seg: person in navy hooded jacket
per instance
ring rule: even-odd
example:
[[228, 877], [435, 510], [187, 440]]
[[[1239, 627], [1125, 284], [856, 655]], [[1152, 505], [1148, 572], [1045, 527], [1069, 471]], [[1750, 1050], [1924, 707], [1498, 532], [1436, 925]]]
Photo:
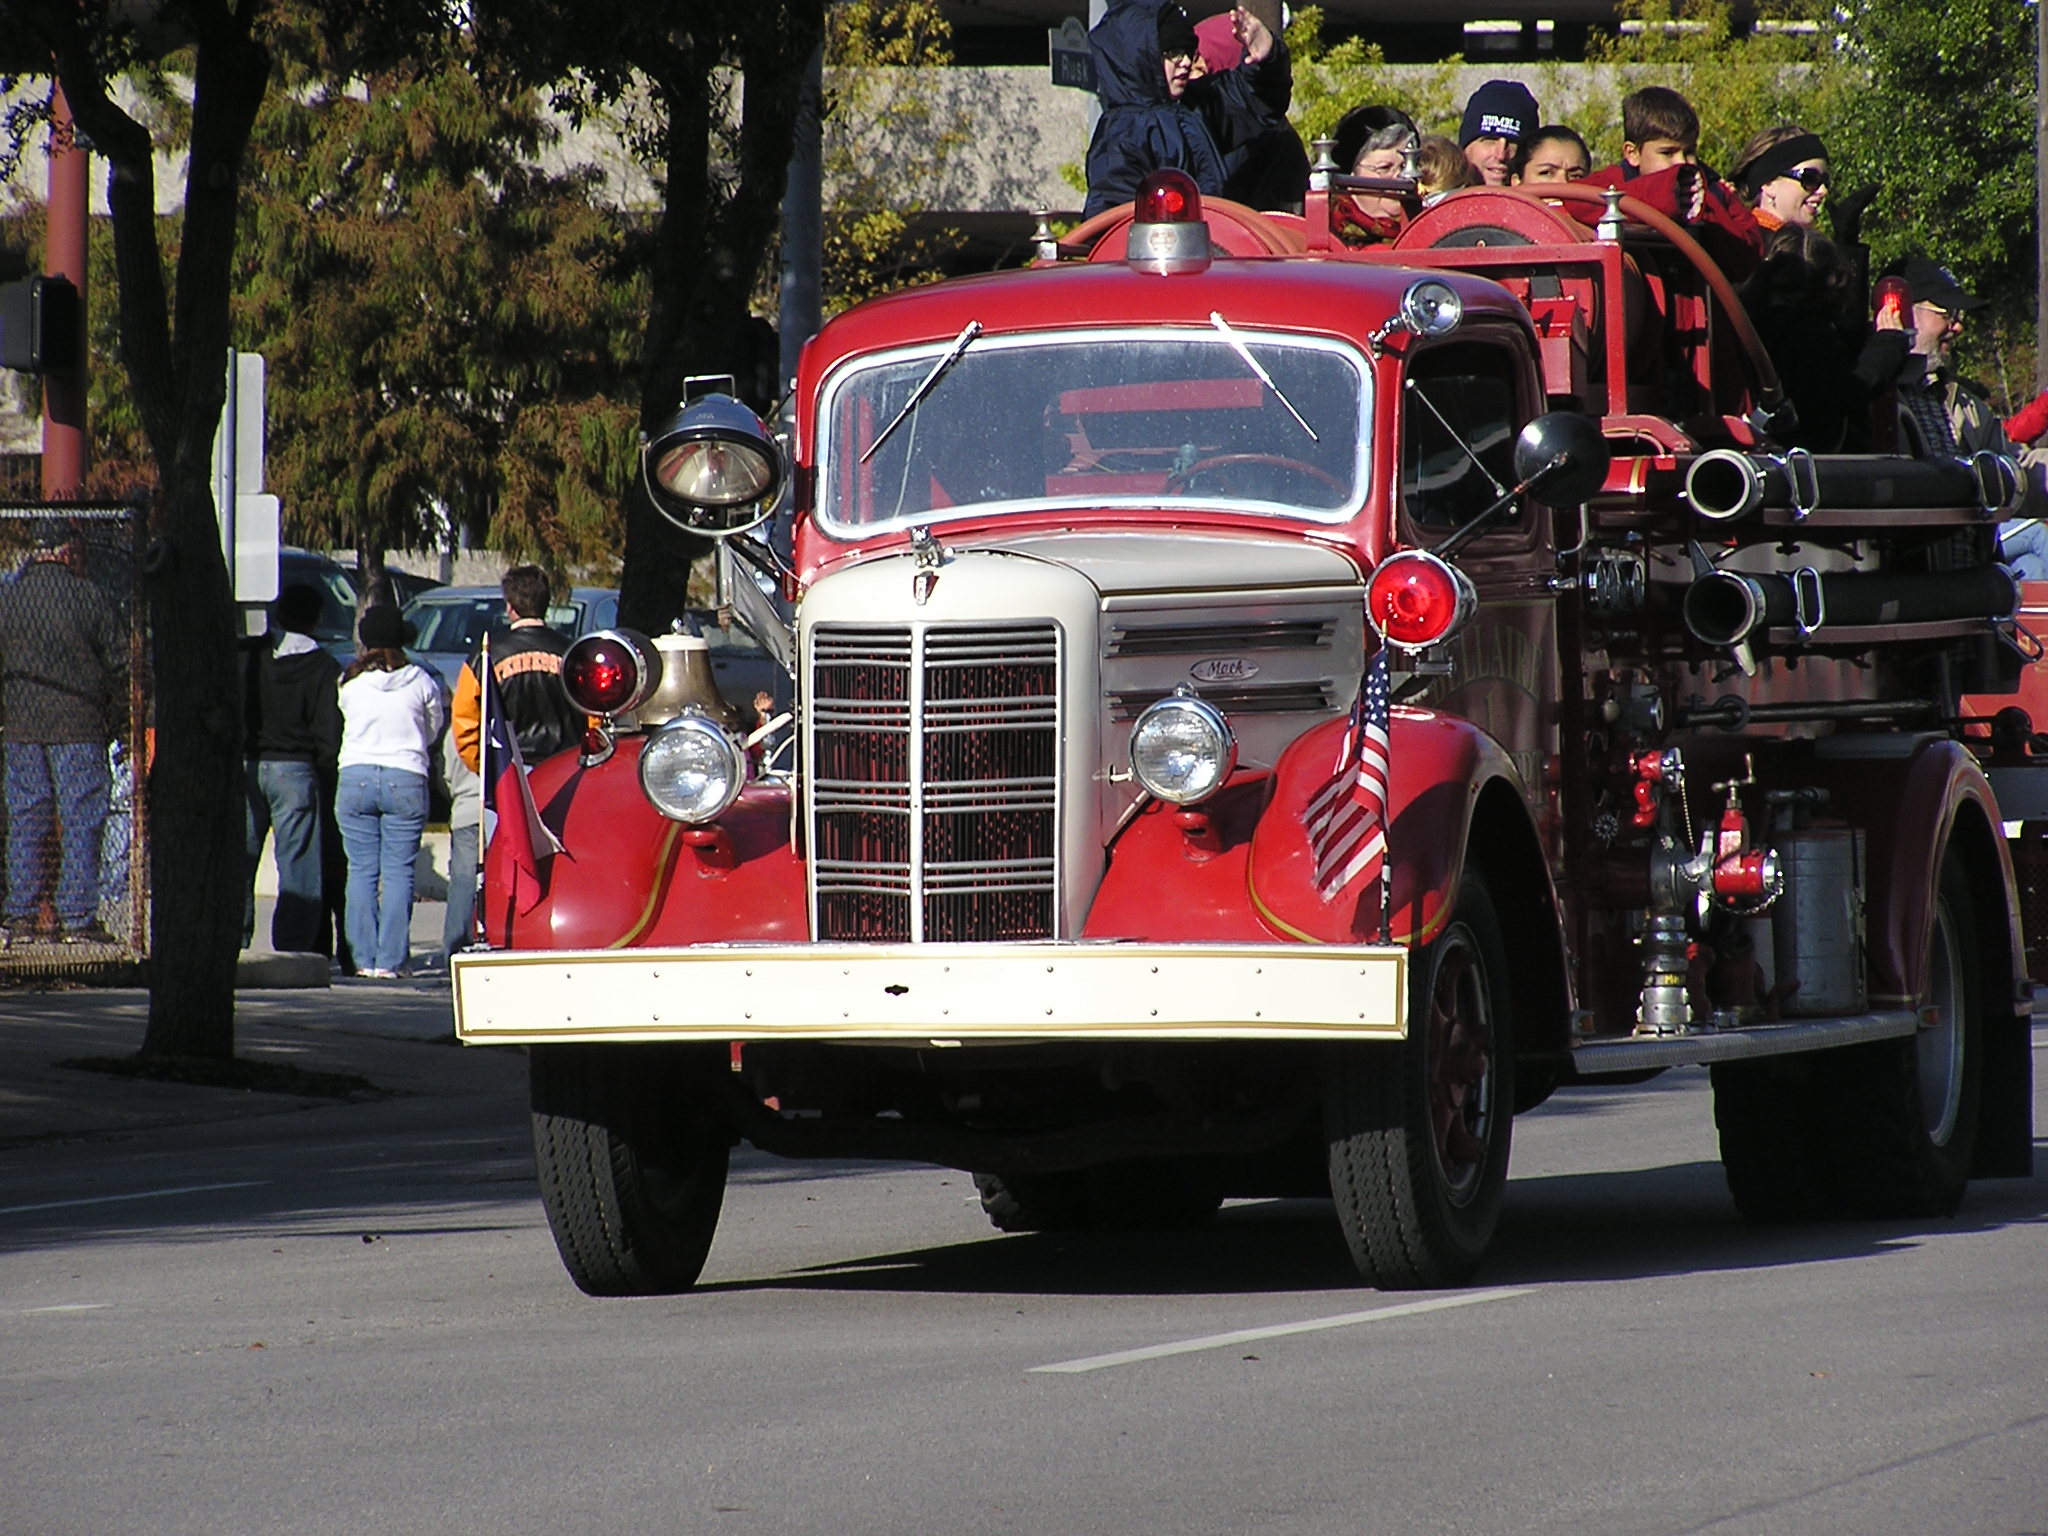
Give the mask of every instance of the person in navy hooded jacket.
[[1156, 169], [1185, 170], [1207, 196], [1225, 195], [1237, 152], [1253, 147], [1281, 124], [1291, 97], [1291, 70], [1284, 45], [1257, 16], [1240, 6], [1232, 17], [1245, 62], [1238, 68], [1196, 77], [1197, 38], [1185, 11], [1172, 0], [1122, 0], [1089, 32], [1101, 111], [1087, 154], [1088, 190], [1084, 218], [1132, 200], [1142, 179]]

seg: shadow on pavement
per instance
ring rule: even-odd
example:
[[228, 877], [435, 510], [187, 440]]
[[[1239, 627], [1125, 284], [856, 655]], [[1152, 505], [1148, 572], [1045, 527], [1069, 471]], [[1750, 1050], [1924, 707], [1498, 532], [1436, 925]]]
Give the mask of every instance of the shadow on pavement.
[[[1960, 1213], [1949, 1222], [1850, 1222], [1754, 1227], [1737, 1216], [1716, 1163], [1693, 1163], [1645, 1170], [1561, 1175], [1512, 1183], [1501, 1231], [1473, 1284], [1599, 1283], [1721, 1271], [1765, 1269], [1879, 1256], [1913, 1246], [1926, 1235], [2003, 1229], [2048, 1220], [2048, 1179], [1973, 1184]], [[1211, 1227], [1195, 1231], [994, 1234], [978, 1241], [868, 1255], [785, 1274], [702, 1285], [701, 1292], [788, 1290], [1073, 1295], [1177, 1295], [1287, 1291], [1358, 1291], [1361, 1286], [1327, 1201], [1279, 1200], [1228, 1205]]]

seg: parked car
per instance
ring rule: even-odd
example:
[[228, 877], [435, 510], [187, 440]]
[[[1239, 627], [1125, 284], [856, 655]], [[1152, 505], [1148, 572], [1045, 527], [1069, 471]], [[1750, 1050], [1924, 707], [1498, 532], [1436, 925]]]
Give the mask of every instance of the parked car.
[[[322, 594], [322, 611], [312, 633], [318, 643], [345, 666], [356, 654], [354, 627], [358, 600], [353, 571], [323, 553], [289, 547], [279, 550], [279, 591], [295, 584], [307, 584]], [[386, 567], [395, 598], [401, 607], [428, 591], [444, 589], [440, 582]]]
[[[452, 693], [461, 668], [486, 633], [502, 633], [506, 627], [504, 601], [497, 587], [439, 587], [408, 604], [403, 612], [417, 632], [412, 650], [421, 663], [438, 673]], [[719, 626], [715, 609], [690, 609], [689, 620], [708, 641], [715, 681], [724, 697], [751, 719], [754, 699], [761, 691], [769, 694], [785, 709], [793, 696], [789, 677], [742, 628]], [[548, 625], [571, 639], [616, 626], [619, 596], [615, 589], [578, 588], [548, 611]]]
[[[421, 663], [437, 673], [451, 692], [465, 660], [487, 633], [502, 633], [507, 627], [505, 603], [498, 586], [440, 586], [408, 602], [403, 611], [416, 633], [410, 649]], [[615, 589], [576, 588], [564, 602], [550, 606], [546, 619], [550, 627], [571, 638], [613, 626], [616, 622], [618, 595]]]

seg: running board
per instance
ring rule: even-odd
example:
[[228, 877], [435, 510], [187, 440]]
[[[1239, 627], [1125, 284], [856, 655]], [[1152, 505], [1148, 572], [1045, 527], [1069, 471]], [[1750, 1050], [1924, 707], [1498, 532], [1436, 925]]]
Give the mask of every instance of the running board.
[[1578, 1043], [1571, 1051], [1573, 1077], [1580, 1079], [1652, 1069], [1750, 1059], [1845, 1046], [1914, 1035], [1919, 1024], [1916, 1010], [1899, 1009], [1720, 1030], [1701, 1030], [1684, 1035], [1646, 1036]]

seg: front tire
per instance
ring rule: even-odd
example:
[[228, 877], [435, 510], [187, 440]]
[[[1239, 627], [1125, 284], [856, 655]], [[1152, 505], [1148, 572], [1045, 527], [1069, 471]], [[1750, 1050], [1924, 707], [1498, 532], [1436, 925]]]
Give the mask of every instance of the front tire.
[[1503, 1205], [1513, 1120], [1513, 1034], [1504, 940], [1488, 889], [1479, 873], [1466, 873], [1444, 933], [1411, 958], [1408, 1038], [1396, 1045], [1365, 1044], [1336, 1047], [1324, 1098], [1330, 1186], [1342, 1227], [1361, 1277], [1382, 1289], [1439, 1288], [1464, 1284], [1478, 1267], [1491, 1241]]
[[534, 1046], [530, 1052], [531, 1117], [538, 1179], [548, 1221], [566, 1270], [581, 1290], [596, 1296], [652, 1295], [686, 1291], [701, 1274], [721, 1209], [728, 1171], [730, 1139], [712, 1108], [719, 1061], [695, 1050], [636, 1045], [599, 1046]]

